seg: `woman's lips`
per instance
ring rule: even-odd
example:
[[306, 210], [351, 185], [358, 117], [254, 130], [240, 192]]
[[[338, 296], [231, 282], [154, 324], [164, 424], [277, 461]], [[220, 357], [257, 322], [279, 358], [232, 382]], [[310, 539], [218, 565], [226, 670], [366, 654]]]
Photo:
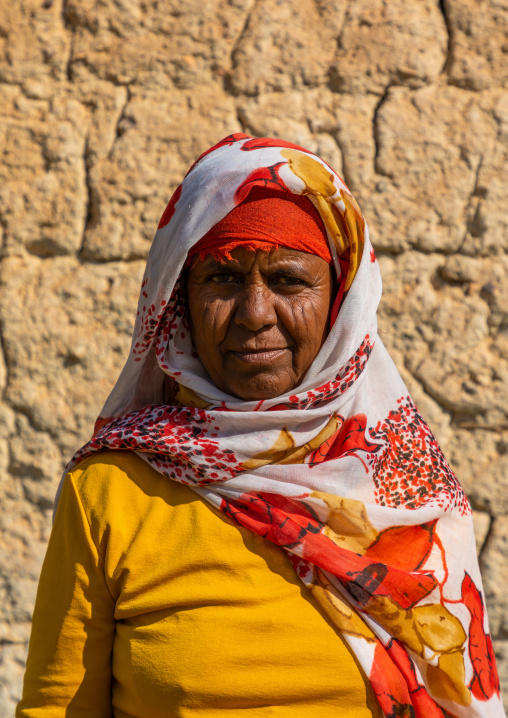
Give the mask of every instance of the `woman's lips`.
[[235, 351], [231, 351], [232, 355], [241, 361], [251, 364], [267, 364], [272, 362], [283, 356], [287, 352], [289, 351], [288, 346], [283, 348], [277, 348], [258, 350]]

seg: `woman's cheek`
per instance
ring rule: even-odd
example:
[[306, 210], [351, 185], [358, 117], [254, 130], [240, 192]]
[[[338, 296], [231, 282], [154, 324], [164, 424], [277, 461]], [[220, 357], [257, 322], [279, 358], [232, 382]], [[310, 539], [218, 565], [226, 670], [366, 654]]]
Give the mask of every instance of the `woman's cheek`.
[[233, 302], [220, 299], [215, 299], [205, 304], [201, 313], [201, 322], [204, 335], [210, 337], [210, 341], [213, 342], [214, 348], [223, 340], [226, 335], [233, 316]]
[[320, 319], [319, 312], [316, 312], [315, 302], [308, 298], [295, 297], [285, 308], [283, 322], [297, 343], [305, 345], [311, 343], [315, 335], [319, 330]]

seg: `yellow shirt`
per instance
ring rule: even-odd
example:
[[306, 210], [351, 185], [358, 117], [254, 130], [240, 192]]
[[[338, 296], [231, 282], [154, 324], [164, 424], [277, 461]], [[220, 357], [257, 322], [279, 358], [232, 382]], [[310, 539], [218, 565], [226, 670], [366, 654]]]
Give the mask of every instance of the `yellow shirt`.
[[22, 699], [15, 714], [19, 718], [106, 718], [207, 718], [227, 714], [228, 718], [281, 717], [362, 718], [381, 715], [370, 687], [350, 651], [296, 575], [283, 551], [263, 538], [241, 528], [207, 504], [189, 488], [163, 477], [132, 452], [109, 452], [88, 459], [66, 477], [39, 584]]

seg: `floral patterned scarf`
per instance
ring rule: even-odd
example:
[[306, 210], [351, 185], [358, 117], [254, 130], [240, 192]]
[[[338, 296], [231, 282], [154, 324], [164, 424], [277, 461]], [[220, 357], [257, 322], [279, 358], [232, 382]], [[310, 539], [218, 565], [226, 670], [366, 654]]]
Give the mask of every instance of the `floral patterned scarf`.
[[[326, 163], [305, 149], [286, 142], [237, 134], [225, 138], [197, 160], [171, 199], [163, 215], [148, 258], [129, 357], [97, 423], [94, 438], [73, 457], [70, 468], [97, 450], [133, 450], [167, 478], [184, 483], [236, 522], [282, 547], [297, 572], [348, 643], [371, 683], [385, 717], [504, 716], [475, 548], [471, 509], [428, 426], [418, 412], [377, 334], [376, 313], [381, 293], [380, 271], [361, 212], [347, 187]], [[318, 210], [326, 229], [341, 289], [334, 305], [341, 308], [328, 336], [302, 383], [290, 394], [258, 402], [244, 401], [221, 392], [209, 379], [192, 345], [180, 275], [190, 249], [257, 186], [307, 196]]]

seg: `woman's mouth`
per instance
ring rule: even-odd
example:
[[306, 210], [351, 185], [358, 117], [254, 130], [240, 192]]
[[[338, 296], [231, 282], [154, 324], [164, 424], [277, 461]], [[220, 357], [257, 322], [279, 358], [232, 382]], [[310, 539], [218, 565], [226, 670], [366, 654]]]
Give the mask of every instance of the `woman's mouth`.
[[275, 361], [289, 351], [288, 347], [284, 347], [282, 348], [276, 348], [256, 350], [231, 351], [231, 354], [241, 361], [251, 364], [268, 364]]

